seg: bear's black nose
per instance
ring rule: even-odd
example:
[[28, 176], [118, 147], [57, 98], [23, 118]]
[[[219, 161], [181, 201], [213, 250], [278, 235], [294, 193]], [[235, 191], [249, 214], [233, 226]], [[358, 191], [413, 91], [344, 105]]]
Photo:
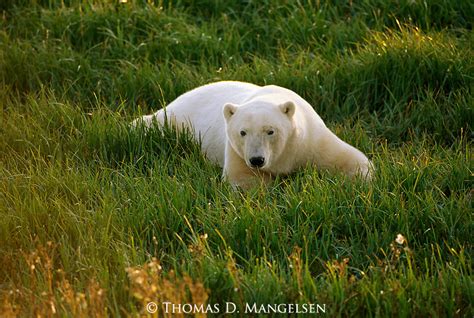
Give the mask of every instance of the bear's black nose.
[[251, 157], [249, 161], [252, 166], [259, 168], [263, 166], [265, 162], [265, 158], [263, 157]]

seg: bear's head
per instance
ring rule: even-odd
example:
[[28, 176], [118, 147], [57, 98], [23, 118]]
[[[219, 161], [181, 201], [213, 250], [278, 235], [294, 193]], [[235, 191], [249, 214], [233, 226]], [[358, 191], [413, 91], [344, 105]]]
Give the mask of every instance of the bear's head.
[[226, 123], [226, 130], [228, 141], [233, 149], [245, 162], [248, 167], [271, 171], [273, 165], [284, 152], [288, 141], [293, 134], [295, 127], [293, 118], [295, 111], [295, 104], [290, 101], [282, 104], [278, 104], [262, 101], [252, 101], [252, 102], [240, 105], [237, 105], [229, 103], [224, 106], [223, 112]]

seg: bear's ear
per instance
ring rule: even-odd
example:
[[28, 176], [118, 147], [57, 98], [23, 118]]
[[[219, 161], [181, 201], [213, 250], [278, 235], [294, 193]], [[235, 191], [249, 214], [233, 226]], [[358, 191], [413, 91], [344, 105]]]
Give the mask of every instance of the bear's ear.
[[237, 109], [237, 105], [231, 103], [227, 103], [226, 105], [225, 103], [223, 110], [223, 114], [227, 122], [229, 120], [232, 115], [234, 115]]
[[296, 106], [295, 105], [292, 101], [289, 101], [285, 103], [280, 105], [279, 107], [281, 111], [289, 117], [291, 118], [294, 115]]

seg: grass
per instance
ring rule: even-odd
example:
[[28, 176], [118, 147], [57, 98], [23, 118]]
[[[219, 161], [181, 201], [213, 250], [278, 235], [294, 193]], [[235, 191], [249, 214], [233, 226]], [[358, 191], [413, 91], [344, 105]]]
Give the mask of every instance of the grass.
[[[388, 317], [393, 316], [468, 317], [474, 315], [473, 248], [473, 188], [472, 143], [474, 63], [472, 25], [474, 6], [468, 1], [332, 1], [302, 2], [273, 1], [222, 3], [218, 1], [169, 1], [116, 3], [111, 1], [2, 1], [0, 35], [0, 316], [145, 316], [148, 302], [159, 303], [158, 315], [164, 314], [161, 302], [212, 304], [234, 303], [243, 311], [246, 304], [311, 303], [324, 305], [328, 316]], [[377, 168], [375, 180], [369, 185], [309, 168], [277, 181], [271, 186], [238, 193], [221, 180], [221, 170], [203, 158], [198, 147], [186, 133], [178, 136], [171, 130], [131, 131], [127, 124], [135, 117], [157, 110], [185, 91], [204, 83], [227, 79], [279, 85], [293, 89], [311, 103], [334, 132], [369, 155]]]

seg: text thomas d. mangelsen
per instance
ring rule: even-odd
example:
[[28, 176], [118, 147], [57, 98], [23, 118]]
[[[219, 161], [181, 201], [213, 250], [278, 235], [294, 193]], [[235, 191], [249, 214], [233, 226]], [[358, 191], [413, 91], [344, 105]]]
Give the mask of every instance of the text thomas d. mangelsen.
[[306, 303], [299, 304], [295, 303], [266, 304], [248, 303], [244, 303], [244, 308], [239, 308], [234, 302], [226, 302], [223, 304], [215, 303], [217, 304], [193, 304], [189, 303], [181, 304], [177, 304], [170, 302], [162, 302], [162, 309], [165, 314], [194, 314], [199, 313], [212, 314], [223, 313], [230, 314], [234, 313], [263, 314], [270, 314], [274, 313], [281, 314], [322, 314], [326, 313], [326, 304]]

